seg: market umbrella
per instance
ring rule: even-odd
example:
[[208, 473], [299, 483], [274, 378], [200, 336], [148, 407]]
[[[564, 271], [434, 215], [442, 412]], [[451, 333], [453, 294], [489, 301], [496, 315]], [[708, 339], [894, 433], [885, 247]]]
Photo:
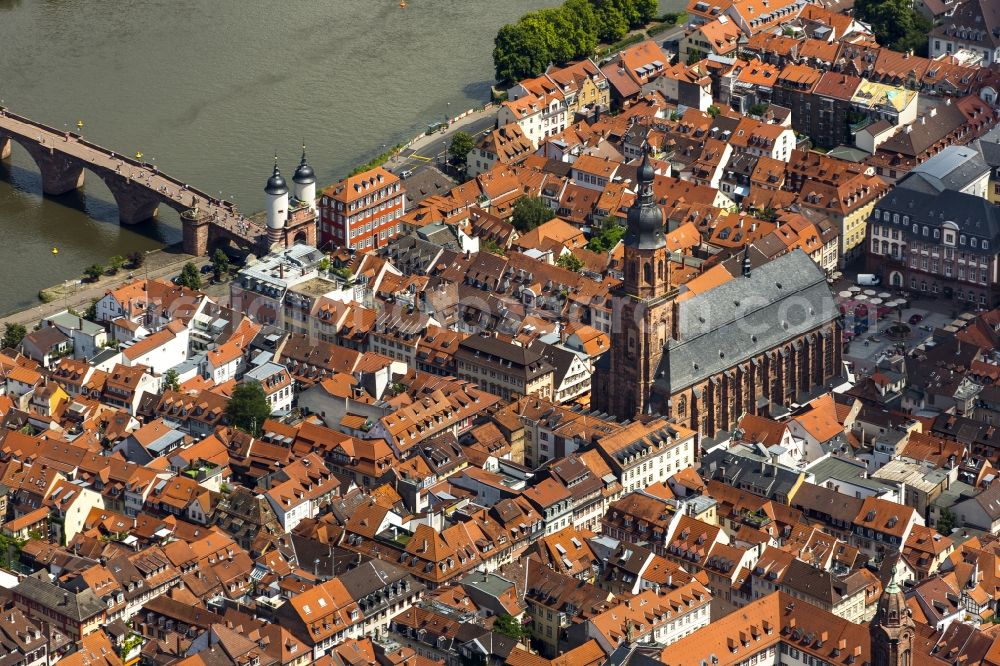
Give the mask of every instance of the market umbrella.
[[874, 305], [880, 305], [884, 303], [883, 299], [879, 297], [873, 297], [869, 299], [869, 302]]
[[865, 294], [856, 294], [853, 299], [860, 301], [864, 301], [868, 299], [868, 296]]
[[839, 296], [843, 298], [850, 298], [853, 294], [849, 291], [845, 290], [840, 292], [839, 291]]
[[878, 292], [878, 297], [883, 299], [887, 299], [891, 298], [891, 293], [887, 292], [880, 292], [879, 294]]
[[852, 293], [858, 293], [862, 291], [861, 287], [856, 285], [852, 285], [849, 289]]
[[870, 297], [872, 297], [876, 296], [876, 291], [872, 289], [868, 289], [863, 291], [864, 294]]

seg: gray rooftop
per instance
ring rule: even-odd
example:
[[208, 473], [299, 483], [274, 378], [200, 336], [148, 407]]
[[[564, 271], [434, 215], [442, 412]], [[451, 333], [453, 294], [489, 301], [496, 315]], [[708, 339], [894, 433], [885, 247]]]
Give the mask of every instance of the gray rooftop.
[[795, 250], [753, 270], [750, 277], [739, 277], [680, 303], [680, 341], [669, 341], [656, 375], [656, 391], [668, 395], [719, 373], [836, 319], [839, 313], [823, 272], [804, 251]]
[[960, 191], [989, 173], [990, 167], [979, 152], [974, 147], [953, 145], [946, 148], [936, 155], [916, 167], [900, 182], [898, 186], [933, 194], [949, 190]]
[[85, 334], [91, 336], [96, 335], [105, 330], [102, 326], [76, 315], [71, 314], [67, 310], [48, 317], [43, 321], [47, 321], [54, 325], [66, 330], [80, 330]]
[[833, 456], [831, 456], [816, 463], [807, 469], [807, 473], [813, 475], [815, 480], [812, 482], [818, 485], [823, 485], [830, 479], [863, 487], [879, 493], [895, 490], [895, 486], [877, 479], [868, 478], [864, 476], [866, 469], [863, 463], [859, 465], [847, 460]]
[[31, 576], [24, 577], [14, 588], [14, 592], [23, 596], [60, 615], [69, 617], [76, 621], [82, 622], [92, 619], [105, 610], [105, 606], [90, 587], [75, 593], [64, 589], [49, 581], [47, 572], [42, 570]]

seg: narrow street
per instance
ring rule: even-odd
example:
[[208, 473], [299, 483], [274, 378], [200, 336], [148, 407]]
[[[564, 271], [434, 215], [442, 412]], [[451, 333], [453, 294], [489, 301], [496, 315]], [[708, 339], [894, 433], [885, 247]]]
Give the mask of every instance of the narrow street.
[[402, 151], [395, 157], [386, 162], [385, 167], [397, 175], [404, 171], [417, 171], [430, 164], [442, 164], [447, 157], [447, 152], [455, 132], [464, 131], [473, 136], [473, 140], [477, 142], [496, 125], [496, 107], [487, 110], [476, 112], [451, 123], [447, 130], [418, 138], [412, 145]]

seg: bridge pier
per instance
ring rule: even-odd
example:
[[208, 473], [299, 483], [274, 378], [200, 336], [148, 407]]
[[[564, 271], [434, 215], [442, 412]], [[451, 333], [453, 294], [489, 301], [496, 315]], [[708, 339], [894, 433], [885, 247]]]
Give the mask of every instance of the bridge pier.
[[22, 143], [31, 155], [38, 166], [41, 174], [44, 195], [58, 196], [80, 188], [84, 182], [84, 169], [81, 161], [46, 147], [44, 144], [28, 143]]
[[122, 224], [129, 225], [138, 223], [156, 216], [160, 202], [160, 198], [150, 190], [137, 182], [131, 181], [115, 173], [102, 174], [102, 178], [114, 197], [119, 210], [119, 219]]
[[211, 228], [210, 215], [205, 212], [194, 209], [190, 209], [181, 213], [182, 227], [182, 246], [185, 253], [197, 256], [208, 255], [209, 233]]
[[11, 156], [11, 140], [9, 136], [0, 135], [0, 160], [7, 159]]

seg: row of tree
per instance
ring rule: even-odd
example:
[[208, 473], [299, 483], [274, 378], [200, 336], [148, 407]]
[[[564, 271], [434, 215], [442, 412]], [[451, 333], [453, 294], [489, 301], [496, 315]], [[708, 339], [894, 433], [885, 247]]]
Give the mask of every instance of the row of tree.
[[566, 0], [560, 7], [538, 10], [526, 14], [516, 23], [503, 26], [497, 34], [493, 56], [497, 80], [503, 82], [513, 82], [540, 75], [551, 62], [558, 65], [593, 55], [599, 43], [613, 43], [623, 38], [630, 30], [642, 27], [654, 19], [658, 10], [658, 0]]

